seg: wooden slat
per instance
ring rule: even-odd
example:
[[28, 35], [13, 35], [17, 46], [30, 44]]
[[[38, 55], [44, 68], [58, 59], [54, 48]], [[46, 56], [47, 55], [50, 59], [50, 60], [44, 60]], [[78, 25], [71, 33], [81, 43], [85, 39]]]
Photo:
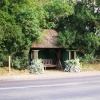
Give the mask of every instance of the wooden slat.
[[46, 71], [46, 67], [57, 67], [55, 66], [57, 65], [53, 64], [53, 60], [51, 59], [42, 59], [42, 62], [44, 65]]

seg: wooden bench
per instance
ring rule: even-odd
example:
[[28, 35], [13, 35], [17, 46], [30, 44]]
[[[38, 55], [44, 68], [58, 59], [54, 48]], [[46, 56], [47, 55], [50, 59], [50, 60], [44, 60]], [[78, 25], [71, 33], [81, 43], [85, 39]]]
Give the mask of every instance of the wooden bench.
[[42, 62], [44, 66], [45, 71], [47, 67], [57, 67], [57, 65], [55, 64], [53, 64], [53, 60], [51, 59], [42, 59]]

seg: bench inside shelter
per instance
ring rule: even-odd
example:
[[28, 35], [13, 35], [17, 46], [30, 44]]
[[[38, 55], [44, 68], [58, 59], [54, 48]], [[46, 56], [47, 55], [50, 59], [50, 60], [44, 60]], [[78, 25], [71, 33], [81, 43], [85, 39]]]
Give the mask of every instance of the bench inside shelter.
[[56, 68], [58, 66], [55, 64], [53, 64], [53, 59], [42, 59], [42, 62], [44, 66], [45, 71], [47, 67], [52, 67]]

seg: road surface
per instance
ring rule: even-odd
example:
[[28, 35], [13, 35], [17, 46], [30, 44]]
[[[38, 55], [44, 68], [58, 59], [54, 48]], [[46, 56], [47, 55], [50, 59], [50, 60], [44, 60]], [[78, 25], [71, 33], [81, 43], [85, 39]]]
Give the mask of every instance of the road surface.
[[72, 78], [67, 78], [55, 79], [35, 80], [19, 81], [10, 81], [0, 82], [0, 100], [100, 100], [100, 76], [90, 76], [88, 77]]

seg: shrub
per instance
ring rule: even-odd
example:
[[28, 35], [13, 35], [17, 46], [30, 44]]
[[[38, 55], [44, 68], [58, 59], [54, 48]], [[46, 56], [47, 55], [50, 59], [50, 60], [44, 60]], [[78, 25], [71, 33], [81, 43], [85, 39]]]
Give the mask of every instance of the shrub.
[[95, 60], [95, 58], [93, 54], [89, 54], [85, 53], [81, 60], [83, 60], [81, 61], [87, 63]]
[[29, 72], [35, 74], [42, 74], [44, 71], [44, 65], [43, 65], [41, 60], [39, 59], [35, 61], [34, 60], [32, 61], [30, 66], [28, 68]]
[[3, 66], [3, 62], [0, 62], [0, 67], [2, 67]]
[[26, 58], [16, 57], [12, 59], [12, 67], [16, 69], [21, 69], [19, 70], [27, 68], [28, 65], [26, 60], [24, 59]]
[[8, 58], [5, 53], [4, 55], [3, 53], [1, 54], [0, 52], [0, 67], [7, 66], [8, 66]]
[[64, 71], [67, 72], [80, 72], [81, 70], [80, 66], [79, 59], [74, 59], [76, 60], [73, 59], [71, 60], [66, 60], [65, 63], [65, 67]]
[[12, 67], [16, 68], [17, 69], [21, 69], [21, 61], [19, 57], [15, 57], [17, 58], [13, 58], [12, 61]]

